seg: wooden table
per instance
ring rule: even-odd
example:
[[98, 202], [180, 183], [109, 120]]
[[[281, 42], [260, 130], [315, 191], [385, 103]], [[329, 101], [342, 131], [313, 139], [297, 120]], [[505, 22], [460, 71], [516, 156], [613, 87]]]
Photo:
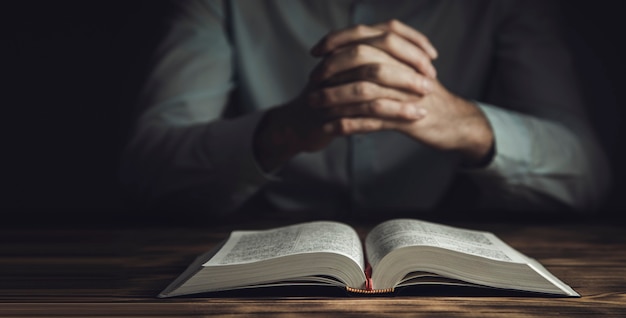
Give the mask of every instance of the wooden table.
[[[408, 317], [551, 317], [626, 317], [626, 228], [619, 225], [592, 223], [509, 224], [497, 223], [466, 223], [452, 224], [471, 228], [491, 231], [522, 252], [537, 259], [551, 271], [581, 294], [582, 298], [556, 298], [488, 295], [430, 295], [391, 297], [331, 297], [324, 295], [279, 296], [266, 294], [231, 297], [199, 297], [158, 299], [154, 296], [185, 269], [195, 257], [226, 237], [231, 230], [273, 227], [287, 223], [267, 223], [222, 225], [210, 228], [118, 228], [60, 229], [40, 228], [4, 229], [0, 234], [0, 317], [60, 316], [64, 317], [109, 316], [139, 317], [152, 316], [172, 317], [213, 315], [247, 317], [255, 315], [271, 317], [309, 316], [313, 315], [359, 317], [401, 316]], [[359, 231], [364, 234], [370, 225], [356, 225]]]

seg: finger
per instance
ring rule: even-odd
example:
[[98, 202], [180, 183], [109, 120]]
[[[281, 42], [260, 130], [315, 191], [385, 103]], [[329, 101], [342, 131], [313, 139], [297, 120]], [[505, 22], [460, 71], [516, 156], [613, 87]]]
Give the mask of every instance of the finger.
[[315, 56], [320, 56], [328, 53], [342, 46], [355, 41], [359, 41], [368, 38], [378, 36], [386, 32], [395, 33], [413, 43], [425, 51], [431, 59], [435, 59], [439, 56], [437, 51], [430, 41], [425, 35], [409, 26], [395, 19], [386, 22], [377, 24], [372, 26], [362, 25], [357, 25], [344, 29], [332, 32], [327, 35], [316, 44], [310, 52]]
[[388, 32], [392, 32], [397, 34], [410, 41], [421, 48], [428, 54], [431, 59], [436, 59], [438, 56], [438, 52], [427, 37], [420, 32], [396, 19], [391, 20], [383, 23], [377, 24], [372, 26], [373, 28], [382, 30]]
[[307, 102], [312, 107], [331, 107], [339, 105], [351, 104], [370, 101], [377, 99], [389, 99], [401, 101], [408, 101], [417, 100], [417, 96], [395, 89], [384, 87], [372, 82], [360, 81], [336, 86], [323, 88], [313, 92], [307, 96]]
[[380, 35], [384, 32], [383, 30], [360, 24], [348, 28], [332, 32], [328, 34], [324, 37], [312, 48], [311, 53], [315, 56], [321, 56], [327, 54], [344, 45], [367, 38]]
[[405, 90], [422, 95], [429, 93], [432, 89], [432, 85], [431, 80], [424, 76], [403, 65], [401, 66], [386, 64], [365, 64], [337, 74], [321, 83], [325, 86], [334, 86], [342, 84], [364, 80], [376, 83], [386, 87]]
[[430, 77], [435, 78], [436, 76], [436, 70], [432, 64], [430, 58], [423, 50], [412, 43], [392, 32], [386, 32], [381, 35], [364, 40], [363, 42], [384, 51], [400, 61], [412, 67], [417, 71]]
[[323, 130], [327, 133], [336, 136], [344, 136], [362, 133], [367, 133], [386, 130], [398, 129], [402, 126], [400, 122], [393, 120], [374, 118], [341, 118], [327, 123], [323, 126]]
[[390, 119], [406, 121], [413, 121], [422, 119], [426, 114], [426, 110], [420, 107], [415, 103], [409, 103], [386, 99], [378, 99], [367, 102], [343, 105], [327, 108], [327, 117], [332, 118], [365, 117], [383, 119]]
[[402, 63], [388, 54], [388, 53], [378, 48], [364, 44], [357, 44], [338, 49], [328, 56], [320, 63], [319, 63], [311, 73], [310, 78], [312, 81], [319, 82], [326, 80], [338, 73], [367, 64], [377, 63], [380, 64], [389, 64], [394, 65], [399, 68], [403, 68], [406, 71], [415, 72], [412, 68]]
[[312, 78], [319, 77], [327, 77], [331, 76], [335, 73], [341, 71], [363, 64], [376, 63], [374, 62], [383, 63], [405, 64], [415, 70], [432, 78], [436, 78], [436, 70], [432, 64], [430, 59], [425, 52], [412, 43], [393, 33], [387, 32], [375, 36], [353, 42], [335, 50], [312, 72]]

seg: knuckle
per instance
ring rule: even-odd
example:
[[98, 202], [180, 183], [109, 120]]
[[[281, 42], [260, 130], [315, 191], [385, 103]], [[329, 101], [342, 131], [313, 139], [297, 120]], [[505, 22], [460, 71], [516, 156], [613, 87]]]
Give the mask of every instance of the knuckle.
[[331, 92], [327, 89], [324, 89], [318, 92], [318, 97], [319, 103], [323, 105], [332, 101], [332, 96]]
[[406, 117], [410, 118], [415, 115], [414, 108], [415, 110], [414, 106], [408, 104], [403, 106], [399, 109], [399, 112], [402, 117]]
[[391, 47], [395, 45], [396, 41], [396, 36], [394, 33], [390, 32], [385, 32], [382, 36], [381, 40], [384, 45], [388, 47]]
[[333, 43], [337, 37], [341, 32], [341, 30], [336, 30], [328, 33], [322, 40], [322, 44], [326, 47], [328, 47], [333, 44]]
[[431, 68], [433, 68], [431, 61], [425, 56], [421, 54], [419, 54], [415, 60], [417, 64], [420, 68], [421, 69], [427, 72], [430, 71]]
[[340, 34], [341, 30], [335, 30], [331, 31], [321, 40], [325, 42], [335, 37], [339, 34]]
[[413, 63], [419, 67], [420, 68], [426, 68], [430, 66], [431, 62], [426, 53], [421, 50], [417, 49], [411, 51], [410, 53], [410, 57]]
[[330, 97], [331, 95], [326, 88], [309, 94], [307, 97], [307, 101], [310, 107], [317, 107], [322, 106], [326, 104], [330, 101]]
[[374, 100], [367, 103], [368, 112], [372, 114], [379, 114], [383, 113], [385, 109], [385, 105], [379, 100]]
[[334, 72], [334, 68], [331, 64], [327, 63], [324, 63], [320, 68], [319, 73], [323, 79], [328, 77], [332, 75]]
[[353, 128], [352, 121], [349, 119], [345, 118], [338, 120], [338, 130], [339, 134], [345, 135], [350, 134]]
[[393, 31], [397, 31], [400, 26], [401, 22], [399, 20], [395, 19], [391, 19], [386, 22], [387, 27], [391, 30]]
[[352, 85], [352, 94], [355, 96], [362, 97], [366, 97], [370, 94], [371, 88], [370, 84], [367, 82], [360, 81], [362, 82], [356, 82], [356, 83]]
[[360, 36], [367, 34], [368, 27], [363, 24], [356, 24], [354, 28], [356, 34]]
[[357, 44], [350, 49], [350, 53], [352, 56], [353, 57], [357, 57], [362, 56], [367, 53], [368, 47], [367, 49], [367, 45], [363, 44]]
[[418, 66], [418, 68], [424, 70], [427, 66], [428, 64], [425, 59], [420, 55], [422, 54], [415, 54], [413, 57], [413, 61], [414, 65]]
[[355, 96], [361, 96], [363, 95], [365, 90], [363, 82], [357, 82], [359, 83], [355, 83], [352, 87], [352, 94]]

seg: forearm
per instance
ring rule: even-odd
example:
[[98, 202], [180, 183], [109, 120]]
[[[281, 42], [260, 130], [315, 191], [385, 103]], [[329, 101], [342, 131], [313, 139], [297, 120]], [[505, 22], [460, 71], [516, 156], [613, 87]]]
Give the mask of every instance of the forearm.
[[[598, 147], [591, 132], [583, 123], [573, 120], [558, 122], [538, 118], [497, 108], [483, 104], [479, 104], [493, 127], [495, 139], [494, 157], [487, 167], [467, 171], [486, 191], [486, 206], [516, 209], [524, 208], [549, 209], [557, 202], [578, 211], [584, 212], [594, 210], [602, 200], [609, 183], [609, 176], [606, 158]], [[519, 202], [526, 202], [523, 206]]]
[[268, 110], [261, 119], [255, 131], [252, 142], [254, 155], [261, 169], [266, 172], [274, 171], [281, 166], [300, 151], [299, 144], [294, 131], [290, 126], [290, 118], [285, 113], [286, 111], [284, 105]]
[[206, 210], [212, 214], [223, 214], [234, 210], [262, 187], [267, 180], [255, 163], [252, 151], [252, 135], [262, 113], [253, 113], [231, 120], [222, 120], [199, 124], [180, 126], [155, 122], [142, 123], [127, 148], [121, 176], [126, 189], [135, 195], [143, 206], [150, 207], [165, 198], [187, 192], [186, 198], [194, 197], [194, 203], [186, 202]]

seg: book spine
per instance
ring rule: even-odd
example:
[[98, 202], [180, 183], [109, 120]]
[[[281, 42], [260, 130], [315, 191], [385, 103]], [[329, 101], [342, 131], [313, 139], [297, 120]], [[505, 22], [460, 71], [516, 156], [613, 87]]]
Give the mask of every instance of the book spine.
[[378, 294], [394, 293], [394, 288], [380, 289], [364, 289], [354, 288], [346, 286], [346, 291], [351, 292], [349, 293], [364, 294], [373, 295]]
[[372, 266], [368, 263], [364, 271], [366, 278], [365, 285], [365, 289], [354, 288], [345, 286], [348, 292], [360, 294], [378, 294], [393, 293], [395, 288], [379, 289], [374, 289], [372, 278]]
[[374, 289], [373, 282], [371, 276], [372, 278], [372, 268], [370, 264], [368, 262], [364, 271], [366, 278], [365, 285], [365, 289], [369, 291], [375, 290]]

